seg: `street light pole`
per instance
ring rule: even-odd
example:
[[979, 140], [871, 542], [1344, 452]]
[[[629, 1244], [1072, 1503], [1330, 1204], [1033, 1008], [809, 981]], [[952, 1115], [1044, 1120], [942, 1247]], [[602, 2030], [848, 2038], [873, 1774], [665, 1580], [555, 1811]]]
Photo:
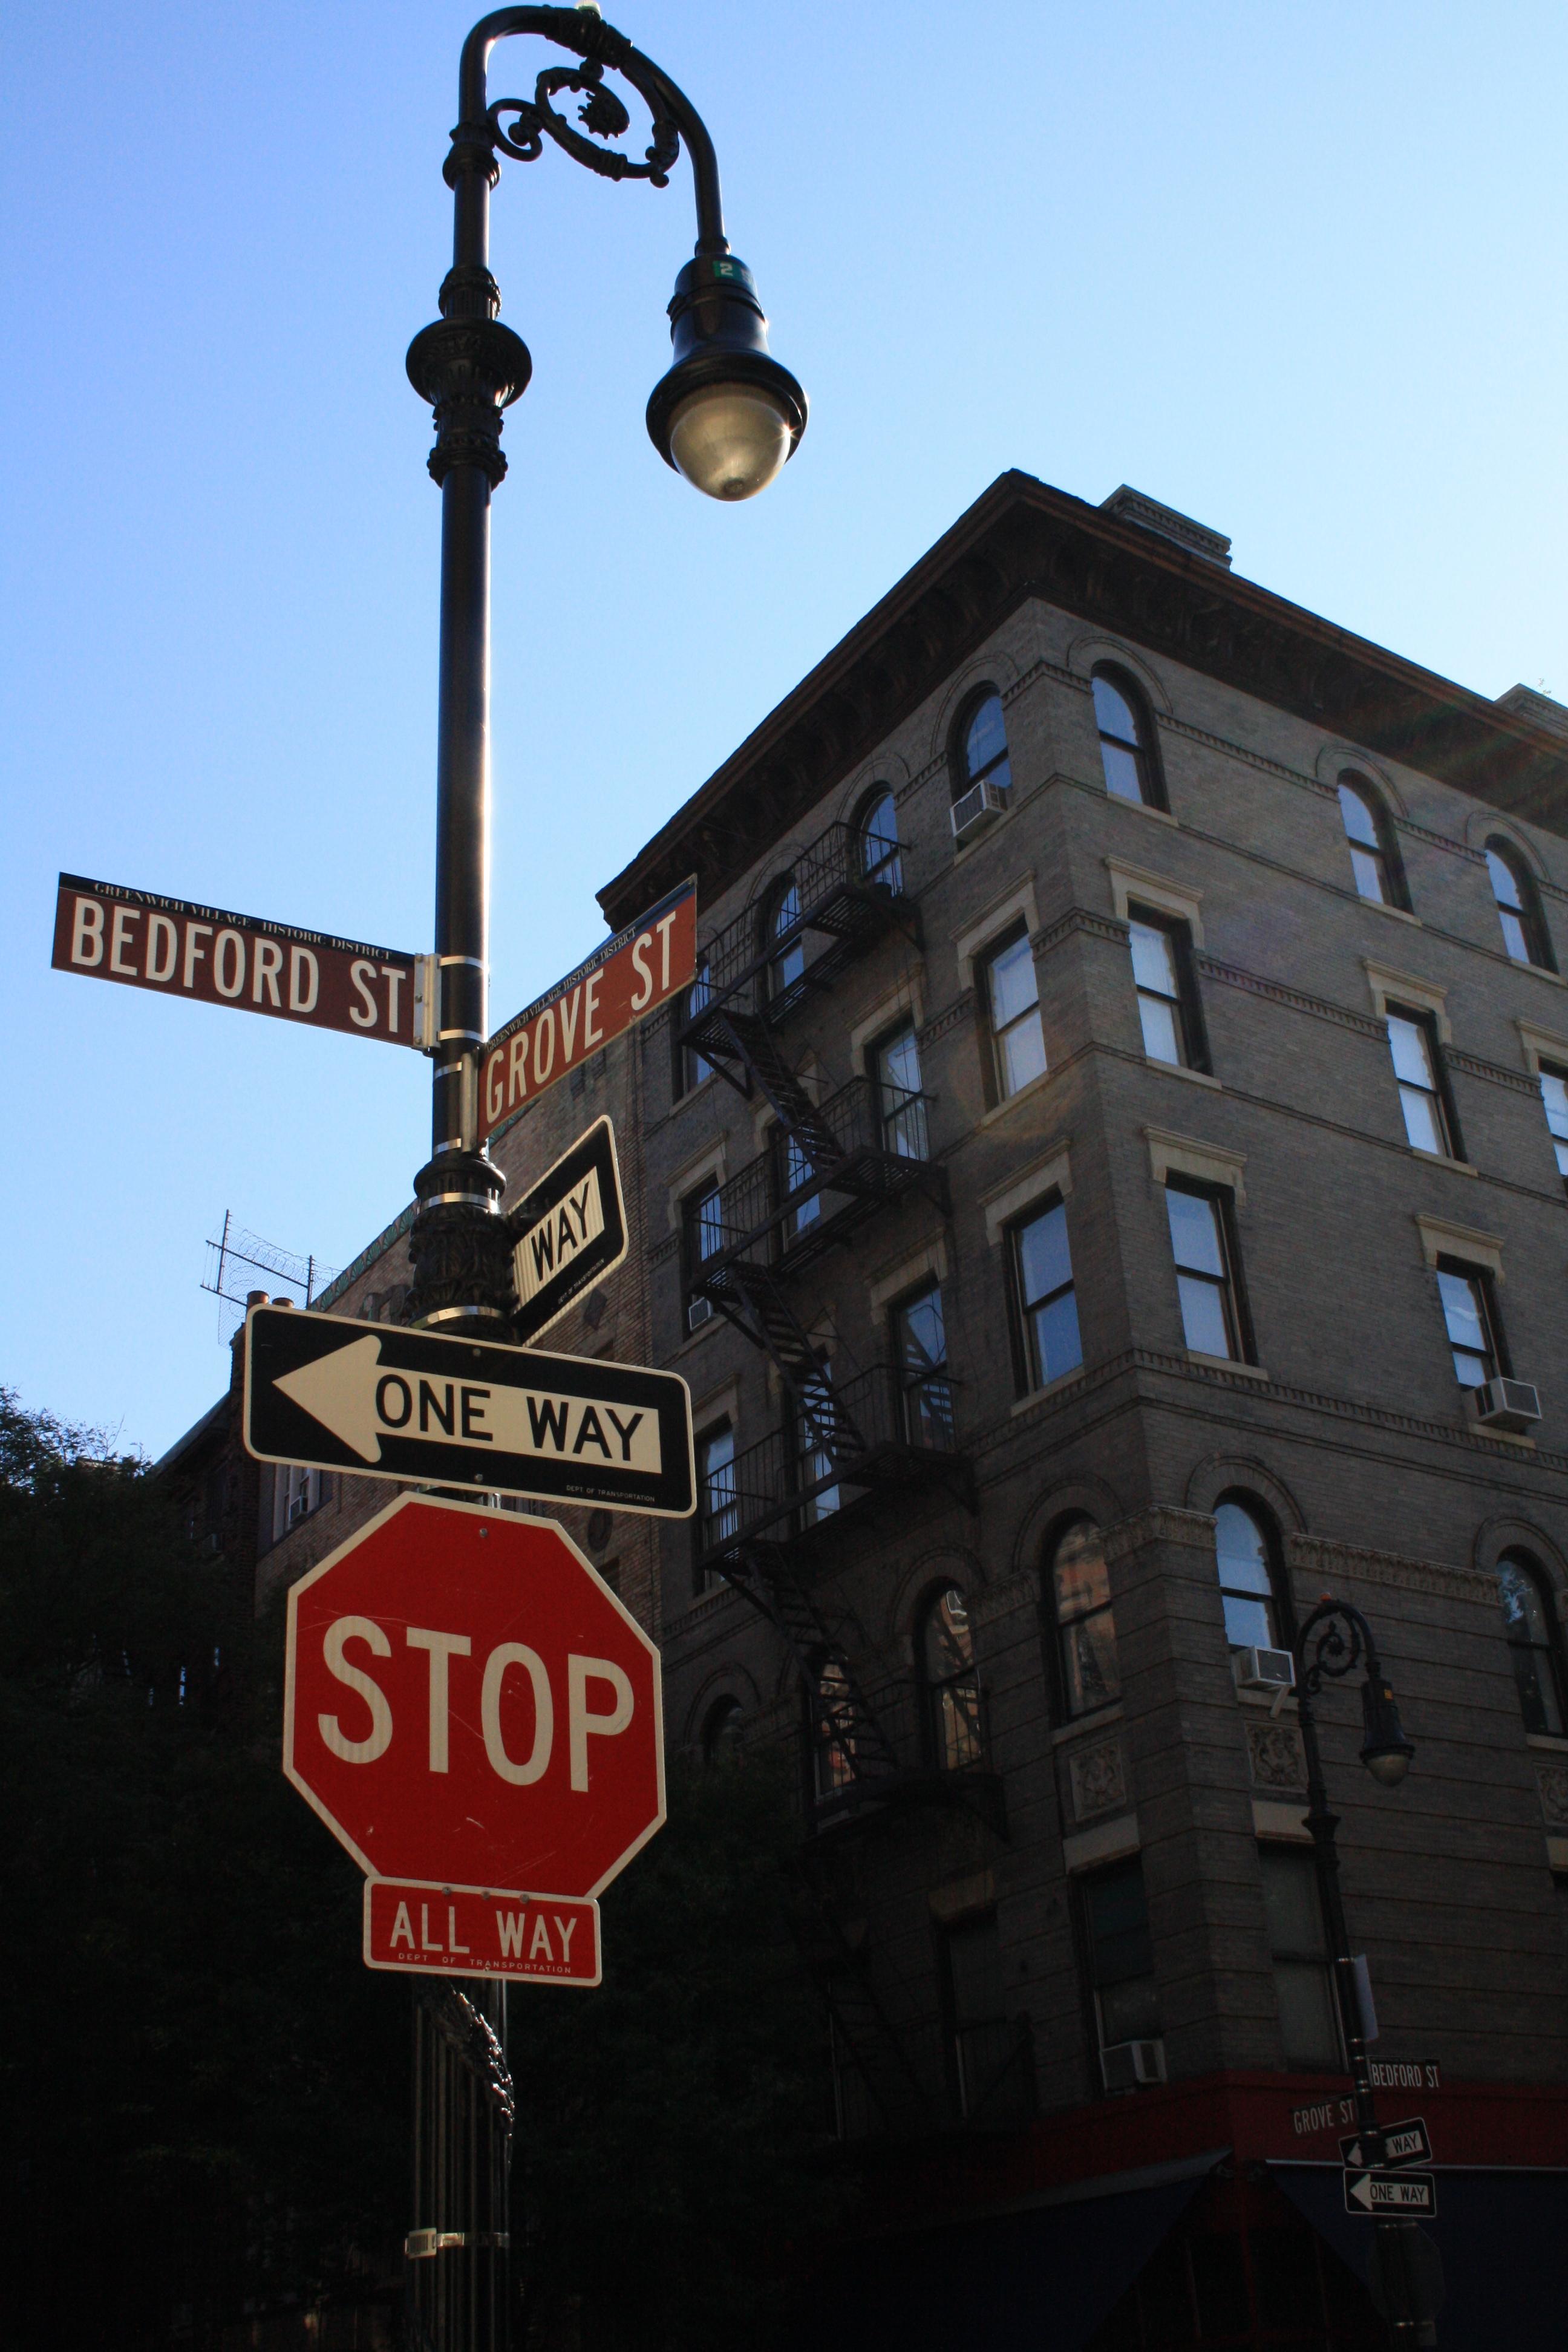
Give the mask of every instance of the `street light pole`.
[[[442, 524], [435, 934], [436, 1007], [431, 1157], [416, 1177], [407, 1322], [496, 1339], [510, 1336], [514, 1301], [509, 1236], [499, 1210], [505, 1180], [481, 1142], [478, 1067], [489, 1034], [489, 502], [508, 467], [500, 446], [502, 412], [523, 394], [532, 371], [526, 344], [500, 320], [500, 292], [489, 267], [489, 205], [503, 154], [529, 163], [551, 142], [601, 175], [665, 186], [683, 145], [692, 163], [697, 239], [668, 308], [674, 362], [649, 396], [646, 425], [661, 457], [706, 494], [732, 502], [762, 490], [793, 454], [807, 422], [805, 394], [767, 348], [766, 322], [749, 268], [729, 251], [713, 142], [696, 110], [673, 80], [585, 5], [503, 7], [475, 25], [460, 53], [458, 118], [443, 173], [454, 196], [453, 262], [439, 291], [440, 318], [415, 337], [405, 362], [410, 382], [433, 408], [437, 437], [427, 465], [442, 493]], [[416, 2023], [416, 2218], [408, 2249], [419, 2256], [416, 2311], [431, 2352], [504, 2352], [510, 2331], [505, 2184], [512, 2090], [505, 2070], [502, 1988], [433, 1987]], [[489, 100], [487, 67], [497, 40], [537, 34], [569, 54], [538, 72], [532, 100]], [[652, 137], [640, 162], [609, 143], [631, 129], [628, 110], [604, 78], [616, 72], [647, 106]], [[552, 102], [574, 92], [579, 130]]]
[[[1306, 1824], [1312, 1837], [1318, 1884], [1345, 2049], [1353, 2089], [1357, 2130], [1370, 2167], [1381, 2165], [1384, 2146], [1377, 2117], [1361, 1990], [1343, 1907], [1337, 1844], [1338, 1816], [1330, 1810], [1313, 1704], [1326, 1680], [1342, 1680], [1363, 1664], [1362, 1761], [1384, 1787], [1402, 1782], [1415, 1751], [1401, 1727], [1391, 1686], [1382, 1669], [1370, 1625], [1357, 1609], [1326, 1596], [1306, 1621], [1295, 1644], [1295, 1687], [1306, 1763], [1309, 1802]], [[1436, 2343], [1430, 2317], [1410, 2308], [1420, 2297], [1406, 2253], [1415, 2224], [1379, 2215], [1373, 2222], [1380, 2252], [1378, 2273], [1399, 2309], [1387, 2314], [1393, 2342], [1400, 2352]]]

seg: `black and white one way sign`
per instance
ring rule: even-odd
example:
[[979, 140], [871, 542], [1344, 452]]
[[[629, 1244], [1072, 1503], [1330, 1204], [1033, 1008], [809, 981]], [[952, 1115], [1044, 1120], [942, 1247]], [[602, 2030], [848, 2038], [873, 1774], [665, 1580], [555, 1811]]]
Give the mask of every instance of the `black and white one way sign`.
[[689, 1391], [680, 1377], [639, 1367], [357, 1323], [346, 1318], [258, 1306], [247, 1318], [245, 1441], [254, 1458], [422, 1484], [459, 1486], [551, 1501], [592, 1504], [660, 1517], [689, 1517], [695, 1508]]
[[620, 1264], [626, 1255], [626, 1226], [611, 1120], [603, 1116], [533, 1186], [507, 1219], [515, 1241], [513, 1259], [519, 1305], [514, 1325], [517, 1339], [526, 1344], [545, 1331], [583, 1292]]

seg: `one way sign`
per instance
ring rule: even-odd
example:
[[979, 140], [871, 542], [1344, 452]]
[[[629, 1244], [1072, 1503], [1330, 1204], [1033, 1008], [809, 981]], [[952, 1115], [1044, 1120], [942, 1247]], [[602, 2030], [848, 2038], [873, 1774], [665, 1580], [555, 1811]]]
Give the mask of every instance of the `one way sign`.
[[689, 1517], [695, 1507], [689, 1391], [679, 1376], [638, 1367], [359, 1323], [340, 1318], [258, 1306], [247, 1316], [245, 1443], [254, 1458], [434, 1486], [458, 1486], [552, 1501], [591, 1504], [660, 1517]]
[[620, 1264], [627, 1253], [626, 1227], [611, 1119], [603, 1116], [532, 1187], [507, 1221], [515, 1238], [513, 1259], [519, 1305], [513, 1324], [517, 1339], [525, 1344], [541, 1335], [584, 1290]]
[[1383, 2153], [1376, 2158], [1359, 2135], [1340, 2139], [1339, 2146], [1342, 2163], [1352, 2168], [1366, 2168], [1374, 2162], [1389, 2168], [1429, 2162], [1433, 2152], [1424, 2118], [1413, 2117], [1382, 2128]]
[[1385, 2172], [1347, 2169], [1342, 2176], [1346, 2212], [1365, 2217], [1390, 2216], [1414, 2219], [1433, 2216], [1436, 2211], [1436, 2185], [1434, 2174], [1406, 2171]]

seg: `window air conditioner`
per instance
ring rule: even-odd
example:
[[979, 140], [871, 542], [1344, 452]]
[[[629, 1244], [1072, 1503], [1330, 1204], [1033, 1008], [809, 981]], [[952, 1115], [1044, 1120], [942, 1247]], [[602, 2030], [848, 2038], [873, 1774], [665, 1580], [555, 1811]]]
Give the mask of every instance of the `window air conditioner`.
[[1162, 2039], [1142, 2039], [1125, 2042], [1101, 2050], [1100, 2056], [1105, 2086], [1108, 2092], [1124, 2091], [1166, 2081], [1164, 2045]]
[[951, 814], [952, 833], [956, 845], [961, 845], [982, 832], [1004, 813], [1007, 804], [1007, 787], [984, 780], [952, 803]]
[[1511, 1378], [1495, 1377], [1468, 1392], [1468, 1408], [1476, 1423], [1481, 1427], [1522, 1433], [1542, 1418], [1538, 1390], [1533, 1385]]
[[1276, 1691], [1292, 1689], [1295, 1681], [1294, 1662], [1290, 1653], [1272, 1648], [1253, 1646], [1242, 1648], [1233, 1653], [1233, 1669], [1237, 1685], [1243, 1689]]
[[700, 1296], [689, 1301], [687, 1309], [686, 1319], [689, 1332], [695, 1332], [711, 1318], [714, 1310], [710, 1300]]

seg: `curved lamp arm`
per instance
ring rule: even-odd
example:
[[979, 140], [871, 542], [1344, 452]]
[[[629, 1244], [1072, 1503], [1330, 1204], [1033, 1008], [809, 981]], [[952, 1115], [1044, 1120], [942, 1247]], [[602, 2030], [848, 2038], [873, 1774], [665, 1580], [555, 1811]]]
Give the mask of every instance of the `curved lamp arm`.
[[[711, 140], [695, 107], [670, 78], [592, 8], [533, 6], [498, 9], [476, 25], [464, 43], [459, 69], [459, 122], [453, 134], [455, 158], [459, 147], [500, 148], [519, 160], [537, 160], [545, 134], [586, 167], [613, 179], [638, 177], [663, 187], [683, 141], [691, 162], [696, 196], [698, 254], [727, 254], [718, 165]], [[488, 99], [488, 63], [496, 41], [521, 34], [538, 34], [575, 53], [583, 63], [575, 68], [551, 65], [539, 72], [532, 101]], [[621, 75], [641, 96], [650, 113], [653, 135], [642, 163], [616, 150], [595, 145], [555, 110], [551, 100], [565, 90], [584, 96], [578, 118], [596, 138], [620, 137], [631, 125], [621, 100], [603, 84], [605, 68]], [[454, 160], [448, 158], [447, 178], [455, 179]]]

